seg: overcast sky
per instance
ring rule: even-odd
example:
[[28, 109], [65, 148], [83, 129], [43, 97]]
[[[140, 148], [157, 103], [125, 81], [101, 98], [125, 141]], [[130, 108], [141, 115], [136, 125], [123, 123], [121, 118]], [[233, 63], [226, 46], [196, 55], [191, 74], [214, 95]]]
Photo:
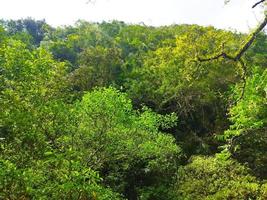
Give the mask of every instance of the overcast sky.
[[93, 0], [89, 3], [86, 2], [89, 0], [0, 0], [0, 18], [7, 19], [17, 19], [29, 17], [36, 19], [45, 19], [47, 23], [54, 26], [67, 25], [72, 24], [79, 19], [90, 21], [98, 22], [102, 21], [119, 20], [131, 23], [143, 23], [154, 26], [185, 23], [188, 24], [211, 25], [220, 28], [231, 29], [244, 32], [254, 27], [262, 18], [260, 8], [252, 9], [251, 6], [258, 0], [233, 0], [228, 4], [224, 6], [224, 0]]

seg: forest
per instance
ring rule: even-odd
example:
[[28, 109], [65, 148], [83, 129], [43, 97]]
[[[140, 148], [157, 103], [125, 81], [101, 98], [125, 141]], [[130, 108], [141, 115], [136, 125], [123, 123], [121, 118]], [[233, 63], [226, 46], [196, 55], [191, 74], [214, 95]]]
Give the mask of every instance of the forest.
[[27, 18], [19, 20], [0, 20], [0, 200], [28, 200], [32, 199], [55, 200], [61, 199], [70, 200], [217, 200], [267, 200], [267, 34], [263, 29], [267, 20], [257, 29], [248, 34], [201, 26], [184, 24], [155, 27], [141, 24], [129, 24], [119, 21], [95, 23], [79, 20], [76, 24], [54, 28], [42, 20]]

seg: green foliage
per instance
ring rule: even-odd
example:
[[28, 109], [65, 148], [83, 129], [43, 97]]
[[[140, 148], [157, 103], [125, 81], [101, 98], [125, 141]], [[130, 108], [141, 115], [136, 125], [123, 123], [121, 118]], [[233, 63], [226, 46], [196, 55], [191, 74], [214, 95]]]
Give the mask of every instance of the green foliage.
[[71, 75], [71, 81], [75, 89], [81, 91], [87, 91], [97, 86], [102, 87], [111, 85], [119, 81], [121, 69], [121, 64], [122, 62], [120, 58], [120, 50], [117, 48], [105, 48], [101, 46], [97, 46], [93, 48], [88, 48], [79, 54], [78, 62], [80, 67], [74, 71]]
[[[226, 132], [226, 135], [233, 134], [239, 134], [243, 131], [251, 129], [256, 129], [266, 127], [267, 121], [267, 70], [259, 68], [254, 68], [253, 73], [251, 77], [247, 78], [244, 96], [242, 100], [238, 102], [235, 106], [231, 108], [230, 112], [231, 118], [230, 118], [233, 123], [230, 130]], [[238, 85], [235, 90], [238, 96], [241, 92]]]
[[[109, 199], [150, 200], [205, 199], [266, 199], [266, 141], [267, 109], [266, 34], [262, 33], [243, 57], [246, 68], [246, 87], [242, 83], [244, 72], [238, 63], [221, 59], [199, 63], [197, 57], [210, 57], [222, 51], [233, 56], [246, 36], [227, 31], [193, 25], [177, 25], [162, 27], [149, 27], [142, 25], [128, 25], [122, 22], [114, 21], [110, 23], [90, 23], [80, 20], [73, 26], [52, 28], [43, 21], [26, 20], [1, 20], [0, 35], [0, 199]], [[221, 147], [228, 146], [221, 152]]]
[[[41, 41], [43, 40], [47, 31], [47, 29], [52, 28], [43, 20], [39, 20], [35, 21], [34, 19], [30, 18], [25, 18], [27, 19], [13, 20], [1, 20], [0, 23], [6, 30], [9, 35], [13, 36], [17, 39], [19, 39], [25, 42], [26, 41], [30, 42], [29, 41], [33, 44], [37, 46], [39, 46]], [[28, 34], [29, 38], [27, 36]]]
[[23, 43], [13, 40], [7, 40], [6, 44], [0, 49], [1, 72], [0, 79], [1, 84], [0, 93], [0, 116], [1, 158], [0, 183], [1, 181], [0, 197], [4, 199], [116, 199], [120, 199], [120, 196], [100, 185], [101, 179], [98, 174], [89, 167], [81, 163], [79, 155], [72, 152], [69, 145], [62, 143], [62, 138], [71, 138], [75, 130], [75, 123], [74, 110], [72, 105], [68, 103], [71, 96], [66, 96], [68, 89], [66, 80], [66, 69], [65, 64], [53, 60], [51, 55], [48, 52], [41, 48], [31, 52]]
[[45, 161], [36, 161], [33, 166], [28, 168], [20, 169], [14, 164], [7, 160], [0, 160], [0, 167], [0, 197], [4, 199], [71, 199], [99, 199], [103, 200], [114, 199], [121, 199], [118, 195], [107, 189], [99, 185], [100, 180], [101, 180], [98, 174], [89, 168], [83, 166], [78, 162], [67, 160], [58, 154], [54, 159], [50, 158]]
[[193, 157], [188, 165], [180, 168], [177, 176], [178, 180], [176, 185], [177, 191], [177, 199], [245, 199], [261, 199], [264, 197], [260, 195], [261, 186], [255, 177], [251, 176], [247, 168], [241, 165], [235, 161], [230, 159], [228, 160], [222, 160], [218, 158], [208, 157]]
[[247, 163], [248, 166], [253, 170], [253, 174], [254, 174], [261, 179], [266, 179], [267, 177], [267, 157], [266, 153], [267, 149], [267, 132], [266, 128], [261, 128], [263, 129], [253, 129], [245, 131], [238, 137], [233, 140], [232, 144], [232, 148], [231, 150], [233, 157], [242, 163]]
[[[253, 170], [254, 174], [263, 179], [267, 178], [266, 177], [266, 168], [267, 164], [266, 149], [266, 141], [267, 109], [267, 72], [266, 68], [256, 67], [252, 67], [252, 73], [248, 78], [247, 76], [246, 84], [244, 89], [240, 88], [241, 84], [236, 85], [234, 89], [234, 93], [238, 99], [241, 93], [244, 92], [243, 98], [235, 105], [230, 109], [230, 119], [232, 123], [229, 130], [225, 131], [224, 136], [227, 139], [232, 140], [231, 148], [230, 149], [234, 157], [238, 160], [243, 163], [247, 163]], [[264, 59], [260, 56], [262, 61]]]
[[175, 167], [175, 162], [179, 160], [181, 149], [175, 145], [174, 138], [169, 135], [166, 135], [159, 132], [159, 128], [163, 126], [170, 126], [176, 120], [174, 115], [166, 116], [162, 116], [154, 113], [147, 109], [140, 113], [133, 110], [131, 102], [126, 96], [111, 88], [94, 91], [85, 95], [79, 106], [79, 111], [81, 122], [79, 125], [80, 136], [75, 141], [81, 140], [79, 146], [94, 154], [87, 154], [86, 160], [93, 166], [98, 166], [97, 169], [101, 169], [104, 176], [104, 181], [120, 192], [125, 192], [127, 187], [131, 187], [132, 193], [128, 194], [128, 197], [136, 193], [135, 188], [141, 186], [138, 184], [147, 184], [151, 185], [151, 183], [146, 183], [146, 179], [150, 176], [158, 177], [165, 176], [167, 177], [174, 173]]
[[[210, 56], [213, 52], [217, 52], [221, 43], [227, 43], [227, 51], [234, 52], [237, 48], [237, 42], [241, 36], [228, 32], [217, 30], [211, 27], [205, 28], [197, 26], [190, 26], [184, 31], [185, 27], [180, 27], [180, 32], [176, 32], [176, 37], [170, 40], [162, 40], [166, 43], [141, 57], [143, 63], [141, 67], [136, 67], [130, 72], [124, 85], [128, 93], [136, 105], [144, 104], [152, 108], [161, 113], [177, 112], [180, 122], [176, 128], [174, 134], [179, 140], [188, 154], [200, 152], [205, 153], [209, 153], [215, 149], [209, 147], [219, 145], [211, 141], [210, 135], [218, 134], [224, 131], [228, 127], [229, 122], [226, 116], [229, 102], [227, 99], [229, 90], [234, 84], [240, 80], [240, 68], [233, 62], [226, 62], [222, 60], [204, 63], [200, 63], [195, 60], [195, 56], [204, 55]], [[188, 141], [194, 141], [194, 143], [188, 143]]]
[[[0, 50], [1, 66], [1, 70], [0, 81], [1, 85], [0, 92], [0, 105], [1, 114], [0, 119], [1, 129], [6, 130], [1, 132], [1, 136], [8, 140], [16, 138], [21, 138], [17, 140], [20, 144], [25, 142], [26, 147], [42, 130], [43, 125], [47, 122], [43, 120], [45, 114], [47, 118], [47, 112], [51, 109], [50, 106], [55, 107], [52, 109], [57, 109], [58, 106], [61, 106], [59, 101], [63, 98], [64, 94], [63, 90], [66, 90], [65, 71], [65, 67], [64, 63], [59, 63], [53, 60], [50, 54], [43, 49], [39, 49], [33, 52], [27, 49], [23, 43], [11, 40]], [[43, 136], [39, 136], [37, 140], [42, 140]]]

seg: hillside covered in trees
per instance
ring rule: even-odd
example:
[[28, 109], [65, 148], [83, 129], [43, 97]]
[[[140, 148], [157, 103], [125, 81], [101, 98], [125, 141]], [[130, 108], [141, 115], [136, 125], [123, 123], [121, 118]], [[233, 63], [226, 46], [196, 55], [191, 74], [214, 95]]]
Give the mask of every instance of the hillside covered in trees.
[[[244, 34], [195, 25], [178, 25], [155, 27], [128, 24], [118, 21], [98, 23], [79, 21], [73, 26], [54, 28], [44, 21], [36, 21], [29, 18], [20, 20], [1, 20], [0, 27], [0, 199], [18, 200], [31, 199], [102, 200], [222, 200], [226, 199], [255, 200], [267, 200], [267, 35], [263, 32], [257, 34], [256, 38], [238, 62], [234, 59], [225, 59], [226, 55], [235, 55], [250, 36]], [[221, 57], [210, 59], [220, 52], [226, 52]]]

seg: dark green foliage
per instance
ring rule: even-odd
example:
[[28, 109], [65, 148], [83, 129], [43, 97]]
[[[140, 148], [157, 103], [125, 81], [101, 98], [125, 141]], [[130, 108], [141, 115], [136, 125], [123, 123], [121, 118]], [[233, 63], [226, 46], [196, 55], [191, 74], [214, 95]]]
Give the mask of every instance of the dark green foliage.
[[39, 46], [41, 41], [44, 39], [46, 33], [49, 29], [53, 29], [47, 24], [46, 24], [45, 20], [40, 20], [34, 21], [36, 20], [29, 18], [25, 18], [27, 19], [15, 20], [1, 20], [0, 23], [6, 30], [9, 36], [14, 36], [19, 39], [26, 40], [27, 40], [27, 36], [24, 34], [28, 34], [30, 37], [29, 39], [34, 45]]
[[79, 91], [87, 91], [97, 86], [99, 87], [103, 87], [119, 83], [122, 62], [120, 54], [122, 54], [118, 48], [105, 48], [101, 46], [97, 46], [93, 48], [91, 47], [86, 49], [79, 54], [78, 58], [79, 68], [73, 71], [70, 78], [74, 88]]
[[266, 128], [261, 128], [263, 129], [254, 129], [248, 130], [243, 132], [241, 136], [237, 137], [233, 140], [232, 146], [233, 146], [231, 150], [234, 158], [236, 158], [239, 162], [247, 164], [253, 171], [254, 174], [261, 179], [267, 179], [267, 153], [266, 155], [267, 147], [267, 132]]

